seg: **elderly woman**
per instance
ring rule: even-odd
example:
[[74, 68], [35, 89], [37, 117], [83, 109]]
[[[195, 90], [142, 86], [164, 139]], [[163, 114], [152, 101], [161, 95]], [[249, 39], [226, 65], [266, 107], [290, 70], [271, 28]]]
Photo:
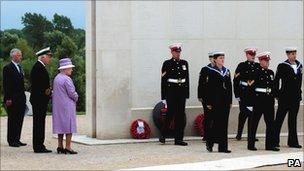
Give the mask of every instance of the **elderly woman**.
[[[71, 149], [71, 142], [72, 134], [76, 132], [76, 103], [78, 99], [78, 95], [76, 91], [72, 80], [70, 77], [72, 73], [74, 65], [72, 63], [70, 58], [64, 58], [59, 61], [60, 65], [59, 69], [60, 73], [56, 75], [53, 84], [53, 94], [52, 98], [53, 106], [53, 133], [58, 135], [58, 144], [57, 153], [72, 154], [77, 154], [77, 152]], [[64, 133], [66, 136], [66, 146], [67, 147], [63, 148], [63, 139]]]

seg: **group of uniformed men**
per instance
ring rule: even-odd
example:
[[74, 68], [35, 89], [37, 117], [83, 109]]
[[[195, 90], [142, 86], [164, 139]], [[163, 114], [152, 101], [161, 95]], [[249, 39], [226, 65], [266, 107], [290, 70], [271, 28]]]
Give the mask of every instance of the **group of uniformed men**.
[[[276, 74], [269, 68], [270, 52], [263, 52], [256, 55], [257, 49], [252, 47], [244, 49], [247, 60], [239, 64], [236, 69], [232, 83], [229, 69], [224, 66], [225, 53], [220, 51], [216, 51], [208, 53], [210, 63], [202, 68], [200, 72], [198, 90], [198, 99], [202, 104], [204, 112], [204, 137], [207, 151], [212, 152], [214, 143], [218, 143], [218, 151], [226, 153], [232, 152], [228, 149], [228, 138], [227, 134], [229, 113], [232, 103], [232, 86], [234, 91], [235, 97], [238, 101], [240, 111], [239, 116], [238, 129], [236, 139], [241, 141], [243, 126], [248, 117], [248, 150], [256, 151], [255, 143], [258, 124], [262, 114], [263, 114], [266, 125], [266, 137], [265, 150], [279, 151], [280, 134], [282, 125], [287, 112], [288, 114], [288, 146], [292, 148], [302, 148], [298, 141], [297, 134], [297, 116], [301, 99], [302, 68], [302, 64], [296, 59], [297, 49], [293, 47], [289, 47], [285, 49], [287, 60], [279, 64], [277, 68]], [[167, 131], [172, 119], [174, 119], [175, 127], [175, 145], [187, 146], [188, 144], [183, 141], [184, 132], [185, 108], [186, 99], [189, 98], [189, 67], [187, 61], [180, 59], [181, 47], [181, 43], [174, 43], [169, 46], [172, 55], [171, 59], [167, 60], [163, 63], [161, 77], [161, 96], [162, 100], [167, 106], [167, 113], [165, 121], [161, 130], [159, 141], [164, 144], [167, 136]], [[278, 100], [278, 109], [276, 115], [274, 110], [275, 98]], [[259, 59], [259, 63], [255, 63], [255, 57]]]

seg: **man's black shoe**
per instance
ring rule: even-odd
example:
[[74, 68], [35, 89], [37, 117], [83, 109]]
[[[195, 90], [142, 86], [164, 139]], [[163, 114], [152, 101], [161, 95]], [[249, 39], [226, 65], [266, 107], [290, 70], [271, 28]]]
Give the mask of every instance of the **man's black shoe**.
[[257, 151], [257, 148], [255, 147], [248, 147], [248, 150], [253, 151]]
[[242, 138], [242, 137], [237, 135], [236, 138], [236, 140], [240, 141]]
[[19, 143], [10, 143], [9, 146], [12, 147], [20, 147]]
[[280, 149], [275, 147], [271, 148], [266, 148], [266, 150], [271, 151], [280, 151]]
[[159, 143], [160, 142], [163, 144], [165, 144], [165, 139], [162, 135], [159, 139]]
[[227, 153], [231, 153], [231, 150], [221, 150], [218, 152]]
[[44, 150], [36, 150], [33, 152], [38, 153], [51, 153], [53, 151], [46, 149], [42, 149]]
[[302, 146], [300, 145], [289, 145], [290, 148], [302, 148]]
[[206, 148], [208, 152], [212, 152], [213, 150], [214, 149], [210, 146], [206, 146]]
[[19, 143], [18, 141], [19, 146], [26, 146], [28, 144], [24, 143], [23, 143], [19, 141]]
[[175, 145], [186, 146], [189, 144], [183, 141], [175, 141]]

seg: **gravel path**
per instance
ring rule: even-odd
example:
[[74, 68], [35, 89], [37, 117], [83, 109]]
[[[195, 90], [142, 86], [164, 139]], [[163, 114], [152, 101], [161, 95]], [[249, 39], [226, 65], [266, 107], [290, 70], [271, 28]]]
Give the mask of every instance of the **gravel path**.
[[[24, 147], [15, 148], [9, 147], [6, 141], [6, 137], [7, 117], [1, 117], [1, 170], [58, 170], [107, 170], [140, 167], [169, 164], [199, 162], [226, 158], [266, 154], [272, 154], [277, 153], [263, 150], [264, 146], [264, 138], [260, 138], [260, 140], [257, 144], [258, 152], [252, 152], [245, 149], [247, 145], [246, 141], [236, 141], [232, 139], [229, 140], [229, 146], [232, 151], [232, 154], [212, 153], [208, 153], [205, 149], [205, 145], [199, 141], [189, 141], [189, 146], [185, 147], [174, 146], [171, 142], [165, 145], [161, 145], [157, 143], [124, 144], [118, 145], [109, 145], [89, 146], [77, 144], [73, 144], [73, 149], [80, 153], [77, 155], [59, 155], [54, 152], [57, 146], [57, 139], [53, 138], [51, 132], [51, 117], [47, 116], [46, 135], [46, 140], [45, 144], [49, 149], [53, 150], [53, 153], [45, 154], [39, 154], [33, 153], [31, 144], [32, 132], [32, 117], [26, 117], [24, 123], [21, 141], [29, 144]], [[279, 169], [298, 169], [296, 168], [289, 168], [285, 165], [279, 165], [275, 166], [257, 168], [257, 170], [266, 169], [276, 170]], [[303, 149], [295, 149], [287, 148], [286, 145], [282, 145], [280, 153], [296, 152], [303, 151]], [[78, 116], [79, 133], [83, 132], [85, 125], [84, 116]], [[286, 137], [282, 137], [282, 144], [287, 142]], [[303, 136], [300, 136], [298, 141], [303, 142]]]

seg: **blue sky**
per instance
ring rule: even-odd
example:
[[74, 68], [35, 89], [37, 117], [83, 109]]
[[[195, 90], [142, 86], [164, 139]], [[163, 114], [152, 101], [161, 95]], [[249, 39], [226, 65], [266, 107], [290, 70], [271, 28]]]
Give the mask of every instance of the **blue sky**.
[[61, 1], [44, 1], [46, 0], [24, 1], [20, 0], [16, 1], [4, 0], [0, 0], [1, 10], [1, 30], [9, 29], [14, 28], [19, 29], [23, 28], [21, 17], [27, 12], [32, 12], [39, 13], [46, 17], [51, 21], [53, 18], [53, 16], [56, 12], [60, 15], [64, 15], [70, 18], [75, 28], [85, 28], [85, 8], [86, 4], [85, 0], [69, 1], [71, 0]]

